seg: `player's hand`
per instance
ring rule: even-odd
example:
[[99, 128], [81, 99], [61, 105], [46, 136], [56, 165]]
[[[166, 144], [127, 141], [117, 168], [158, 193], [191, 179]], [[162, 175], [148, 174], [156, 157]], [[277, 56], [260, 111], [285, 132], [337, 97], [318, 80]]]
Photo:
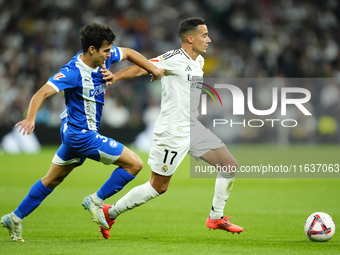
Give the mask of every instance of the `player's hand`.
[[16, 127], [21, 126], [18, 132], [20, 133], [23, 129], [22, 135], [31, 135], [35, 127], [35, 123], [34, 121], [30, 121], [26, 119], [24, 120], [23, 120], [19, 122], [14, 126]]
[[165, 70], [161, 68], [157, 68], [157, 71], [153, 73], [151, 80], [151, 82], [156, 81], [154, 80], [159, 80], [163, 77]]
[[103, 78], [106, 82], [105, 85], [107, 86], [111, 85], [116, 81], [113, 74], [105, 67], [102, 67], [100, 71], [103, 76]]

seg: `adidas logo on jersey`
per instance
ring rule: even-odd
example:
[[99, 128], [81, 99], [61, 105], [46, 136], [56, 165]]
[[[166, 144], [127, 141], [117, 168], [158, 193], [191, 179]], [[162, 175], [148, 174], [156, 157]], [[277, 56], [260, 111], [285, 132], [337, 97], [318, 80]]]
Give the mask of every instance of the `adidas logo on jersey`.
[[185, 71], [192, 71], [192, 70], [188, 64], [187, 67], [186, 66]]

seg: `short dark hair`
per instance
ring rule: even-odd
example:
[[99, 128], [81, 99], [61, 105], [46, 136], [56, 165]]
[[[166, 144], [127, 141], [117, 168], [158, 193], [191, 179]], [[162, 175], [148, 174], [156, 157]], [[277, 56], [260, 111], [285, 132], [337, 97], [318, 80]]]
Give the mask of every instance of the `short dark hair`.
[[179, 26], [178, 33], [178, 34], [182, 41], [183, 40], [185, 39], [184, 36], [188, 33], [186, 32], [198, 30], [197, 26], [200, 25], [205, 25], [206, 23], [204, 19], [203, 18], [193, 17], [191, 18], [189, 18], [181, 22]]
[[97, 51], [101, 48], [105, 41], [110, 44], [112, 44], [116, 37], [116, 34], [115, 34], [110, 26], [98, 24], [96, 23], [91, 23], [82, 27], [80, 31], [80, 37], [81, 45], [83, 52], [87, 52], [90, 46], [94, 46]]

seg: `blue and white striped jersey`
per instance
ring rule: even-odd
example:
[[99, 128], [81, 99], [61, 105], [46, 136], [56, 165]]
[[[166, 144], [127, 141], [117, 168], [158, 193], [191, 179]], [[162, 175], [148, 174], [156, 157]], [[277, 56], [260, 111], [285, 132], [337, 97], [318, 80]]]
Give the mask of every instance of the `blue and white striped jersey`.
[[[104, 104], [105, 87], [105, 80], [101, 78], [104, 76], [99, 71], [102, 67], [92, 68], [85, 64], [80, 58], [82, 51], [72, 58], [70, 62], [63, 66], [59, 72], [48, 80], [47, 84], [53, 87], [58, 93], [64, 90], [66, 109], [61, 116], [62, 118], [67, 117], [67, 126], [72, 129], [80, 130], [89, 130], [98, 131], [102, 113], [102, 108]], [[121, 49], [117, 47], [112, 47], [111, 52], [111, 56], [105, 63], [106, 68], [109, 69], [111, 64], [121, 61], [122, 57]]]

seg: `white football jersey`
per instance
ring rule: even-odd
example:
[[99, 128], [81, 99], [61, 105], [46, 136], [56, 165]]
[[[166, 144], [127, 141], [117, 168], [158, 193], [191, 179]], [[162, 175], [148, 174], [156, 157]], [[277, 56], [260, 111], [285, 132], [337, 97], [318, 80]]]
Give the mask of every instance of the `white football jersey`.
[[161, 111], [155, 125], [154, 133], [159, 134], [163, 133], [165, 131], [176, 136], [190, 136], [190, 124], [194, 124], [197, 120], [198, 114], [198, 108], [201, 92], [202, 84], [198, 83], [203, 81], [203, 73], [204, 59], [200, 54], [195, 61], [188, 56], [182, 48], [180, 49], [173, 50], [155, 58], [150, 60], [154, 65], [165, 70], [165, 73], [161, 80], [162, 88]]

